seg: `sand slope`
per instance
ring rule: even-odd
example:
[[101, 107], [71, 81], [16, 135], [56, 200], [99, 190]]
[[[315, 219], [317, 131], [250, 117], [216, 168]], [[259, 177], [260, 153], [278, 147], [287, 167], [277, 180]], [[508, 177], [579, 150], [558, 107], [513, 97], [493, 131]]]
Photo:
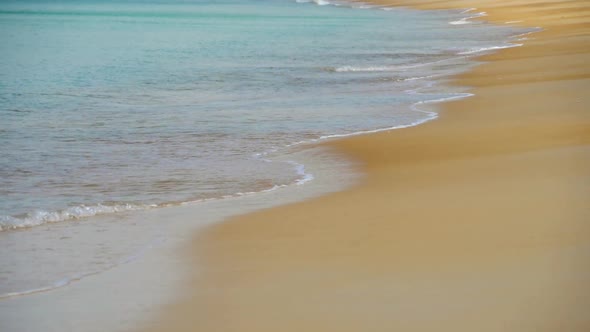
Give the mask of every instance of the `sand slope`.
[[396, 5], [410, 5], [422, 8], [478, 8], [496, 22], [520, 20], [524, 26], [542, 26], [547, 30], [530, 36], [523, 47], [508, 49], [483, 58], [487, 63], [456, 79], [458, 85], [474, 86], [475, 97], [445, 104], [440, 119], [420, 126], [326, 143], [363, 162], [367, 180], [351, 190], [300, 203], [234, 218], [198, 234], [188, 253], [198, 267], [184, 299], [164, 309], [147, 330], [272, 332], [286, 331], [590, 331], [590, 3], [586, 1], [517, 1], [384, 1]]

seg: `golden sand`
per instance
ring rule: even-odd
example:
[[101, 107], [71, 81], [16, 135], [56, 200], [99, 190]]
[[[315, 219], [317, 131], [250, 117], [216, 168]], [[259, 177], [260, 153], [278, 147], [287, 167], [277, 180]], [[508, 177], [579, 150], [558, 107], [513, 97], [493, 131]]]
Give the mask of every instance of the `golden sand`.
[[490, 15], [484, 19], [499, 23], [518, 20], [522, 26], [542, 26], [545, 30], [530, 36], [523, 47], [508, 49], [483, 57], [484, 64], [457, 78], [455, 84], [473, 87], [474, 97], [445, 104], [438, 120], [415, 127], [335, 141], [327, 144], [364, 163], [365, 181], [353, 189], [312, 200], [234, 218], [197, 234], [189, 251], [196, 268], [186, 298], [165, 308], [147, 330], [222, 332], [343, 331], [467, 331], [472, 332], [499, 331], [590, 331], [590, 1], [517, 0], [513, 1], [384, 1], [380, 2], [428, 9], [477, 7]]

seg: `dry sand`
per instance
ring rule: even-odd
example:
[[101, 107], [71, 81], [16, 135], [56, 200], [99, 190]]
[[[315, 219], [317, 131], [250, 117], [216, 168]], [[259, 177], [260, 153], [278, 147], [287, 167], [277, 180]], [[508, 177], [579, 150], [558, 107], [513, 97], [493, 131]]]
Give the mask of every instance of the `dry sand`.
[[496, 22], [519, 21], [522, 26], [543, 26], [545, 31], [531, 35], [523, 47], [508, 49], [482, 58], [486, 63], [457, 78], [455, 84], [474, 87], [475, 97], [444, 104], [439, 119], [416, 127], [334, 141], [327, 144], [363, 162], [366, 180], [356, 188], [309, 201], [268, 210], [232, 219], [197, 234], [189, 251], [196, 268], [185, 298], [165, 308], [147, 330], [223, 332], [336, 331], [536, 331], [590, 331], [590, 1], [390, 1], [381, 3], [428, 8], [477, 8], [490, 14], [484, 19]]

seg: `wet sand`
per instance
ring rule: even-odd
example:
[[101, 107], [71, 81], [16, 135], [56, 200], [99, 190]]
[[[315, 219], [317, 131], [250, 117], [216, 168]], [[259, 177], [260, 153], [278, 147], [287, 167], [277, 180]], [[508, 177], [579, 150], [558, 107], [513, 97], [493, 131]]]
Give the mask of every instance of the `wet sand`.
[[484, 19], [498, 23], [517, 21], [524, 26], [541, 26], [546, 30], [529, 36], [522, 47], [508, 49], [480, 58], [486, 63], [455, 79], [453, 84], [473, 87], [474, 97], [442, 104], [439, 119], [419, 126], [324, 143], [360, 162], [365, 181], [350, 190], [299, 203], [236, 217], [197, 233], [187, 252], [195, 267], [184, 298], [164, 308], [144, 330], [153, 331], [376, 331], [590, 331], [590, 4], [586, 1], [516, 1], [381, 1], [388, 4], [410, 6], [427, 9], [477, 7], [490, 15]]

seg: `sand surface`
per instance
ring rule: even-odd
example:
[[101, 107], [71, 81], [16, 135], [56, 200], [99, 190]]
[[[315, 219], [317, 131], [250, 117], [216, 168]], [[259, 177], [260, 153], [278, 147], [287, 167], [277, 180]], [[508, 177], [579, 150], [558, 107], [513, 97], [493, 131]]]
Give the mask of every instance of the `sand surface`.
[[518, 21], [521, 26], [541, 26], [546, 30], [529, 36], [522, 47], [507, 49], [482, 58], [486, 63], [455, 79], [454, 84], [473, 87], [474, 97], [444, 104], [439, 119], [416, 127], [351, 138], [325, 143], [361, 161], [367, 178], [352, 190], [231, 219], [199, 233], [187, 251], [196, 268], [185, 297], [163, 309], [145, 331], [261, 332], [300, 331], [521, 331], [590, 331], [590, 1], [382, 1], [382, 3], [429, 9], [477, 7], [490, 15], [484, 19], [499, 23]]

